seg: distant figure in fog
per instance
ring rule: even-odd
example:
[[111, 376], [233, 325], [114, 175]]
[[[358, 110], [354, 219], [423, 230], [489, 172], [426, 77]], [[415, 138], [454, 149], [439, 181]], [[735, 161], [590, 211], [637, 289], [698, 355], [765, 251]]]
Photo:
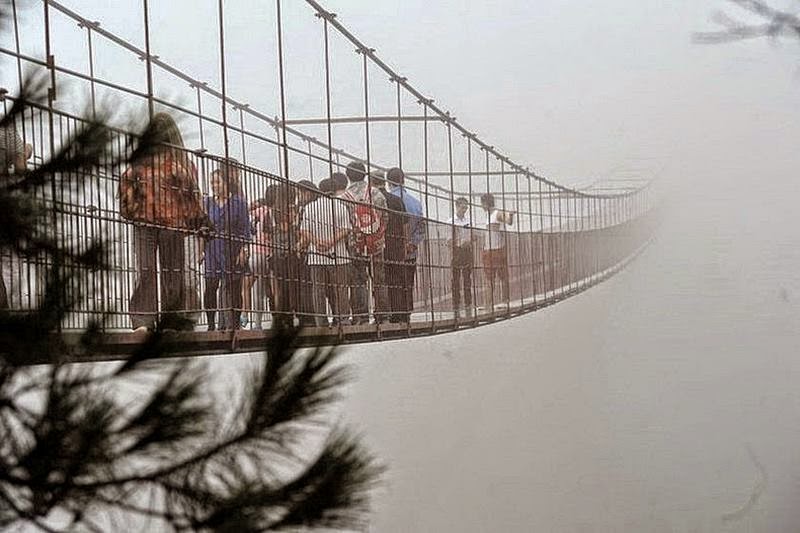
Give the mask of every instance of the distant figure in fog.
[[161, 313], [174, 313], [185, 308], [184, 261], [185, 257], [184, 238], [187, 233], [208, 226], [207, 218], [201, 204], [195, 166], [189, 159], [186, 151], [182, 150], [183, 139], [175, 121], [167, 113], [157, 113], [150, 124], [154, 140], [161, 144], [155, 144], [137, 158], [120, 178], [120, 215], [134, 224], [133, 232], [136, 261], [137, 281], [130, 300], [129, 309], [133, 329], [153, 328], [158, 318], [158, 282], [157, 255], [160, 265]]
[[351, 162], [348, 166], [346, 172], [350, 184], [341, 197], [347, 201], [351, 219], [352, 229], [349, 246], [351, 254], [350, 275], [350, 302], [354, 325], [369, 323], [369, 297], [368, 282], [371, 277], [375, 304], [375, 318], [377, 323], [387, 319], [383, 314], [388, 308], [388, 298], [385, 282], [384, 259], [385, 235], [387, 222], [386, 201], [381, 192], [368, 183], [365, 165], [361, 162]]
[[251, 233], [247, 202], [242, 193], [239, 178], [239, 170], [234, 163], [224, 163], [211, 174], [211, 184], [212, 194], [204, 199], [204, 206], [211, 222], [211, 236], [201, 252], [200, 262], [204, 263], [205, 286], [204, 299], [209, 331], [217, 329], [215, 322], [216, 309], [221, 309], [218, 330], [239, 329], [242, 304], [242, 280], [248, 269], [248, 262], [246, 242], [250, 239]]
[[400, 198], [404, 204], [407, 216], [408, 231], [408, 237], [405, 248], [404, 264], [402, 268], [401, 288], [404, 295], [403, 312], [397, 316], [400, 322], [408, 323], [414, 306], [414, 290], [419, 247], [425, 238], [426, 228], [422, 204], [405, 186], [405, 173], [399, 168], [391, 168], [387, 174], [387, 180], [391, 185], [390, 193]]
[[316, 199], [308, 205], [301, 225], [300, 236], [301, 246], [307, 250], [313, 290], [313, 313], [316, 327], [329, 326], [327, 308], [330, 307], [333, 318], [330, 325], [335, 326], [345, 323], [344, 318], [347, 314], [348, 307], [347, 277], [351, 259], [346, 245], [351, 232], [350, 216], [344, 202], [335, 197], [335, 182], [331, 179], [326, 179], [319, 183], [319, 192]]
[[[504, 306], [508, 306], [510, 293], [508, 261], [506, 243], [506, 234], [509, 225], [513, 225], [514, 214], [495, 208], [495, 197], [490, 193], [486, 193], [481, 196], [481, 204], [487, 215], [487, 221], [486, 226], [487, 232], [482, 254], [483, 263], [485, 276], [489, 286], [489, 294], [488, 305], [500, 304]], [[499, 278], [501, 285], [501, 300], [496, 300], [495, 278]]]
[[473, 233], [468, 213], [469, 203], [466, 197], [460, 197], [455, 200], [455, 213], [447, 222], [451, 227], [451, 237], [448, 241], [451, 249], [452, 284], [453, 307], [455, 319], [460, 316], [462, 289], [463, 289], [464, 314], [466, 318], [472, 318], [474, 310], [472, 303], [472, 275], [474, 258], [473, 239]]

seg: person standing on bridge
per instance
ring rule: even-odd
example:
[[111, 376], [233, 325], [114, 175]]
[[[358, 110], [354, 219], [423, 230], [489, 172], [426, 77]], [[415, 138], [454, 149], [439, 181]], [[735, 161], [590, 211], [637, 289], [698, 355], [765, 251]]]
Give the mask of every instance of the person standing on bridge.
[[[247, 269], [248, 262], [246, 242], [252, 237], [247, 203], [241, 191], [239, 172], [235, 162], [225, 162], [211, 175], [211, 184], [212, 194], [204, 199], [204, 206], [211, 222], [213, 235], [205, 244], [200, 256], [200, 262], [204, 264], [205, 278], [204, 305], [207, 315], [209, 332], [216, 330], [215, 314], [221, 303], [219, 330], [239, 329], [242, 304], [242, 281]], [[218, 299], [218, 291], [222, 297]]]
[[414, 291], [418, 253], [419, 248], [426, 235], [426, 227], [422, 204], [416, 197], [411, 194], [405, 186], [405, 174], [401, 169], [396, 167], [389, 170], [386, 177], [391, 186], [390, 193], [401, 199], [405, 208], [408, 226], [407, 231], [408, 239], [405, 245], [405, 255], [400, 283], [403, 294], [402, 311], [397, 317], [397, 321], [404, 323], [409, 323], [414, 304]]
[[403, 283], [405, 266], [406, 243], [408, 242], [408, 221], [404, 204], [400, 198], [390, 193], [385, 189], [386, 181], [381, 171], [373, 171], [370, 175], [370, 182], [385, 198], [387, 205], [387, 215], [386, 242], [384, 256], [385, 279], [387, 287], [389, 309], [385, 310], [390, 322], [400, 322], [406, 311], [406, 297]]
[[[31, 158], [33, 152], [32, 145], [25, 142], [18, 132], [15, 126], [10, 121], [0, 128], [0, 175], [5, 176], [9, 176], [11, 171], [19, 174], [25, 171], [27, 166], [26, 161]], [[6, 287], [3, 278], [2, 265], [0, 265], [0, 309], [6, 309], [10, 306]]]
[[350, 183], [342, 198], [347, 201], [351, 220], [352, 230], [349, 245], [351, 254], [350, 273], [350, 300], [353, 324], [365, 324], [369, 322], [369, 299], [368, 282], [371, 273], [373, 291], [375, 299], [375, 313], [376, 323], [386, 318], [380, 313], [388, 309], [388, 295], [386, 291], [384, 264], [385, 234], [387, 222], [386, 200], [379, 190], [369, 184], [365, 165], [361, 162], [351, 162], [346, 169], [346, 174]]
[[[315, 326], [316, 322], [313, 316], [313, 291], [308, 253], [302, 246], [299, 250], [298, 274], [299, 278], [298, 288], [299, 292], [297, 296], [298, 307], [297, 311], [300, 326]], [[307, 209], [319, 196], [319, 189], [313, 182], [307, 179], [297, 181], [297, 218], [296, 222], [298, 231], [302, 226], [307, 214]]]
[[473, 317], [472, 292], [472, 275], [474, 259], [473, 240], [470, 217], [466, 214], [469, 209], [469, 203], [466, 197], [460, 197], [455, 200], [455, 213], [447, 222], [451, 227], [452, 232], [449, 241], [451, 252], [452, 282], [452, 292], [454, 317], [459, 318], [461, 303], [462, 287], [465, 315], [468, 319]]
[[272, 249], [269, 265], [273, 281], [272, 304], [273, 327], [292, 327], [299, 307], [300, 259], [298, 251], [298, 207], [296, 185], [284, 182], [268, 188], [266, 200], [272, 216], [272, 233], [271, 237]]
[[[179, 128], [171, 116], [165, 113], [157, 113], [152, 119], [148, 132], [153, 142], [132, 163], [119, 180], [120, 213], [123, 218], [132, 222], [136, 265], [137, 281], [129, 303], [130, 318], [134, 329], [153, 329], [158, 318], [158, 272], [161, 277], [160, 284], [162, 313], [174, 314], [185, 308], [185, 253], [184, 242], [186, 234], [208, 226], [208, 218], [202, 207], [195, 166], [188, 157]], [[157, 257], [161, 268], [157, 269]]]
[[243, 284], [243, 306], [246, 310], [252, 306], [252, 330], [262, 330], [262, 316], [266, 308], [266, 301], [272, 301], [272, 284], [269, 264], [272, 253], [272, 246], [271, 237], [274, 230], [272, 207], [269, 203], [269, 199], [275, 196], [269, 192], [280, 185], [269, 185], [264, 197], [252, 203], [250, 207], [250, 217], [254, 240], [249, 260], [250, 262], [249, 275], [245, 277]]
[[313, 306], [312, 311], [316, 327], [329, 327], [327, 310], [330, 305], [333, 318], [331, 325], [339, 326], [348, 310], [347, 278], [350, 259], [347, 249], [347, 240], [351, 234], [350, 216], [344, 203], [334, 197], [335, 185], [332, 179], [324, 179], [319, 184], [319, 192], [314, 201], [307, 205], [300, 230], [300, 247], [306, 249], [313, 290], [312, 299]]
[[[489, 295], [488, 304], [492, 306], [498, 304], [508, 306], [510, 293], [508, 260], [506, 242], [506, 234], [509, 225], [513, 225], [514, 214], [495, 208], [495, 197], [490, 193], [486, 193], [481, 196], [481, 204], [487, 215], [487, 232], [483, 248], [482, 256], [485, 276], [489, 289]], [[500, 279], [502, 301], [496, 300], [495, 278]]]

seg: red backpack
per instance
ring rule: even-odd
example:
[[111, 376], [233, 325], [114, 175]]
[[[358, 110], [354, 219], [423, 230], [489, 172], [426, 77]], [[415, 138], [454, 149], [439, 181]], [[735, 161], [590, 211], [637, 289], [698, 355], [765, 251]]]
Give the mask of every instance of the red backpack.
[[[386, 229], [386, 222], [379, 209], [370, 203], [368, 196], [360, 198], [355, 197], [350, 191], [346, 191], [344, 196], [348, 201], [353, 202], [350, 206], [351, 222], [353, 233], [353, 250], [362, 255], [373, 255], [379, 251], [384, 240]], [[369, 195], [370, 188], [365, 188], [365, 194]]]

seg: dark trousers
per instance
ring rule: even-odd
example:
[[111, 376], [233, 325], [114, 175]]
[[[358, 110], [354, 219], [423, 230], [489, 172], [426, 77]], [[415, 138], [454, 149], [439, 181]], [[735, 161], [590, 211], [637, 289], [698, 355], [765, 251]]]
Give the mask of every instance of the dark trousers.
[[158, 287], [157, 252], [161, 278], [160, 293], [162, 314], [180, 311], [184, 306], [184, 267], [185, 255], [183, 234], [177, 231], [143, 226], [134, 226], [134, 246], [138, 279], [129, 303], [129, 313], [133, 327], [137, 328], [142, 326], [153, 327], [158, 317]]
[[383, 251], [368, 257], [362, 256], [353, 256], [349, 268], [350, 302], [353, 324], [367, 323], [369, 319], [369, 295], [368, 280], [372, 277], [372, 289], [374, 300], [374, 312], [376, 320], [381, 321], [388, 318], [390, 309], [386, 284]]
[[308, 263], [308, 254], [300, 254], [298, 262], [298, 289], [299, 293], [297, 296], [299, 321], [301, 325], [313, 326], [316, 325], [314, 317], [314, 289], [312, 281], [311, 269]]
[[313, 313], [316, 326], [328, 326], [327, 315], [327, 308], [329, 304], [333, 317], [333, 324], [338, 325], [347, 313], [348, 305], [347, 279], [349, 267], [348, 263], [338, 265], [309, 265], [313, 287]]
[[[486, 250], [482, 252], [485, 277], [489, 284], [489, 298], [487, 303], [490, 305], [501, 303], [508, 303], [510, 293], [508, 261], [505, 248]], [[501, 299], [497, 298], [495, 278], [499, 278], [501, 286]]]
[[453, 247], [452, 265], [452, 284], [453, 306], [456, 311], [460, 308], [461, 300], [461, 290], [463, 286], [463, 296], [465, 307], [468, 308], [472, 305], [472, 282], [473, 260], [473, 247], [468, 244], [463, 246], [457, 246]]
[[402, 271], [402, 284], [401, 288], [402, 294], [402, 307], [401, 312], [397, 315], [400, 322], [409, 322], [414, 306], [414, 294], [415, 280], [417, 269], [417, 257], [410, 259], [406, 259], [403, 265], [401, 265]]
[[2, 278], [2, 267], [0, 267], [0, 309], [9, 309], [9, 304], [6, 287], [4, 282]]
[[[210, 330], [216, 329], [215, 318], [216, 310], [220, 308], [219, 330], [233, 329], [239, 329], [241, 317], [242, 299], [242, 274], [228, 274], [221, 277], [206, 277], [206, 283], [203, 301]], [[220, 292], [221, 298], [217, 298]]]
[[391, 321], [399, 321], [401, 315], [405, 314], [406, 308], [406, 297], [404, 287], [404, 273], [406, 266], [403, 249], [398, 253], [392, 253], [387, 242], [387, 247], [384, 264], [385, 276]]
[[273, 325], [287, 327], [293, 326], [294, 315], [299, 311], [300, 277], [301, 259], [294, 253], [274, 253], [270, 259], [270, 266], [274, 277], [273, 308]]

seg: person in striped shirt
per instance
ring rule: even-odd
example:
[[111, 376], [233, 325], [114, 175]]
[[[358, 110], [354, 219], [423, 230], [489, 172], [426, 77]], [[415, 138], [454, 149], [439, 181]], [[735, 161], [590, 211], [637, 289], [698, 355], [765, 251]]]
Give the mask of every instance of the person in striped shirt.
[[13, 124], [10, 123], [0, 127], [0, 165], [2, 165], [2, 173], [7, 175], [9, 167], [13, 166], [14, 172], [23, 172], [26, 168], [26, 161], [32, 156], [32, 146], [25, 143], [23, 139], [19, 134]]

